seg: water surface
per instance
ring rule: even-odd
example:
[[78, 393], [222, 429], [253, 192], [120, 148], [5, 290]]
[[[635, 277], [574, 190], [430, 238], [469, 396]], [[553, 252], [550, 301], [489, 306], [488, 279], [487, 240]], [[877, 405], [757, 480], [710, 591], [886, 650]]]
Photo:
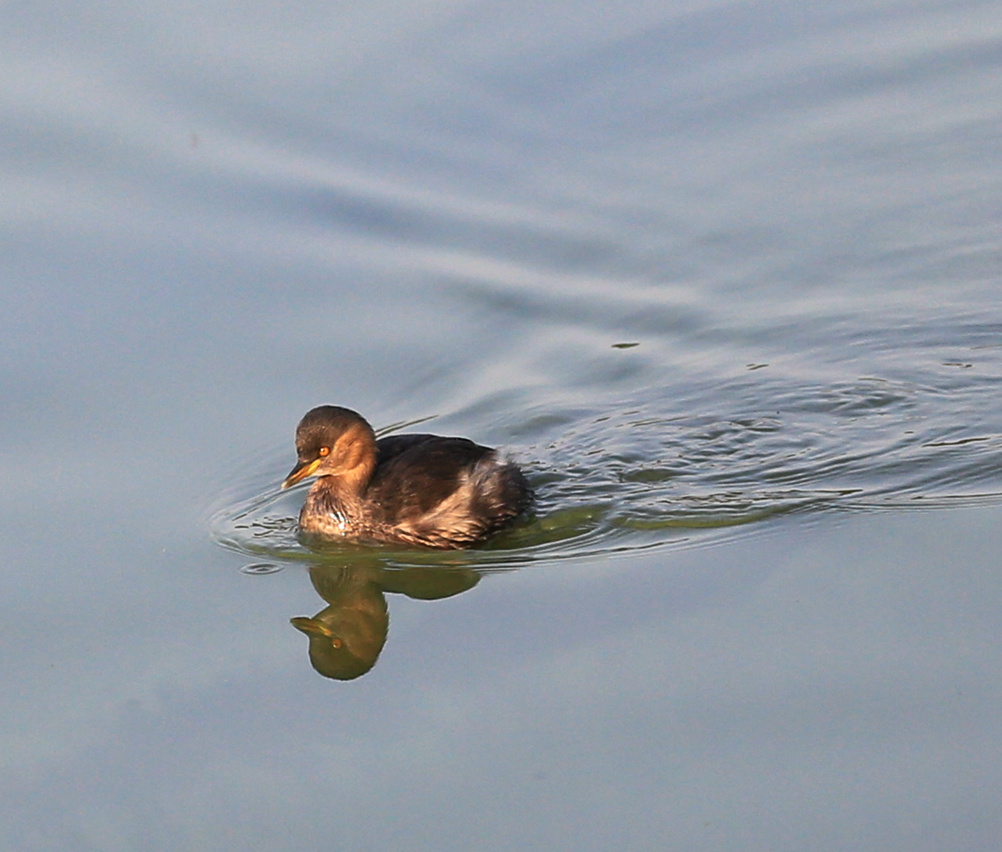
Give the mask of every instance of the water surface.
[[[1002, 317], [998, 305], [1002, 19], [989, 2], [879, 2], [812, 9], [792, 2], [579, 4], [386, 3], [350, 9], [321, 5], [8, 6], [1, 12], [3, 309], [0, 313], [4, 675], [0, 837], [9, 849], [410, 848], [985, 849], [998, 837], [1000, 593], [996, 563], [1002, 502]], [[355, 407], [380, 430], [422, 429], [500, 445], [525, 468], [540, 496], [535, 516], [488, 547], [459, 555], [351, 549], [316, 555], [297, 542], [294, 520], [303, 491], [278, 495], [299, 416], [322, 402]], [[341, 626], [351, 613], [377, 653], [368, 672], [339, 682], [292, 618]]]

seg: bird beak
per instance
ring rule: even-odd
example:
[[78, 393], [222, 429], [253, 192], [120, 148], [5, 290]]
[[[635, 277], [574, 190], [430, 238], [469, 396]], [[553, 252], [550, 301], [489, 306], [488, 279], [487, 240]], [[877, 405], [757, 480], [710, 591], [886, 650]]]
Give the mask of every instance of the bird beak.
[[319, 466], [322, 460], [320, 457], [311, 461], [302, 461], [297, 464], [286, 478], [281, 485], [281, 489], [286, 489], [312, 475]]

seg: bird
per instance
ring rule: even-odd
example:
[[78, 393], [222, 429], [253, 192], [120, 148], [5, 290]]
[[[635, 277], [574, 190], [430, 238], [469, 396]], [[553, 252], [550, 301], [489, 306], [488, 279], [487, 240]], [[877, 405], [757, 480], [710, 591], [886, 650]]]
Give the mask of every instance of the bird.
[[324, 405], [311, 409], [297, 425], [295, 440], [298, 462], [280, 486], [284, 490], [309, 477], [316, 476], [299, 514], [299, 534], [309, 542], [345, 541], [401, 544], [426, 548], [461, 549], [481, 544], [525, 514], [534, 502], [534, 493], [520, 469], [493, 449], [464, 438], [422, 434], [398, 434], [377, 439], [372, 426], [357, 412], [340, 406]]

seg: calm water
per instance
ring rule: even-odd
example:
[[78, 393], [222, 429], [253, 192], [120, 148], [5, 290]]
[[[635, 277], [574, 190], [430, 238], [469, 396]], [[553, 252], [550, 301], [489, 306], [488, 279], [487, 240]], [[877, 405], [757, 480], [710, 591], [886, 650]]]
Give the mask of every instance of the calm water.
[[[370, 849], [994, 850], [1000, 835], [1002, 665], [1002, 299], [1002, 15], [992, 3], [698, 3], [610, 5], [437, 3], [131, 6], [12, 4], [0, 9], [3, 295], [0, 317], [4, 698], [0, 703], [0, 845], [13, 850]], [[352, 406], [383, 430], [441, 431], [503, 446], [527, 471], [541, 497], [535, 516], [486, 548], [456, 555], [350, 548], [315, 555], [298, 544], [294, 521], [304, 491], [278, 494], [299, 416], [320, 402]], [[316, 626], [352, 637], [353, 655], [331, 654]]]

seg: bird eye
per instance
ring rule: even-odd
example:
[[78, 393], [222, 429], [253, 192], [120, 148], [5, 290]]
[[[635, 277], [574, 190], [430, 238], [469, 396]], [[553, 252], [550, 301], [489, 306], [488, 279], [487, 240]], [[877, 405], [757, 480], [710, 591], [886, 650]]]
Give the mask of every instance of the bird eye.
[[320, 447], [318, 453], [320, 457], [326, 457], [330, 452], [330, 448], [325, 446], [324, 447]]

